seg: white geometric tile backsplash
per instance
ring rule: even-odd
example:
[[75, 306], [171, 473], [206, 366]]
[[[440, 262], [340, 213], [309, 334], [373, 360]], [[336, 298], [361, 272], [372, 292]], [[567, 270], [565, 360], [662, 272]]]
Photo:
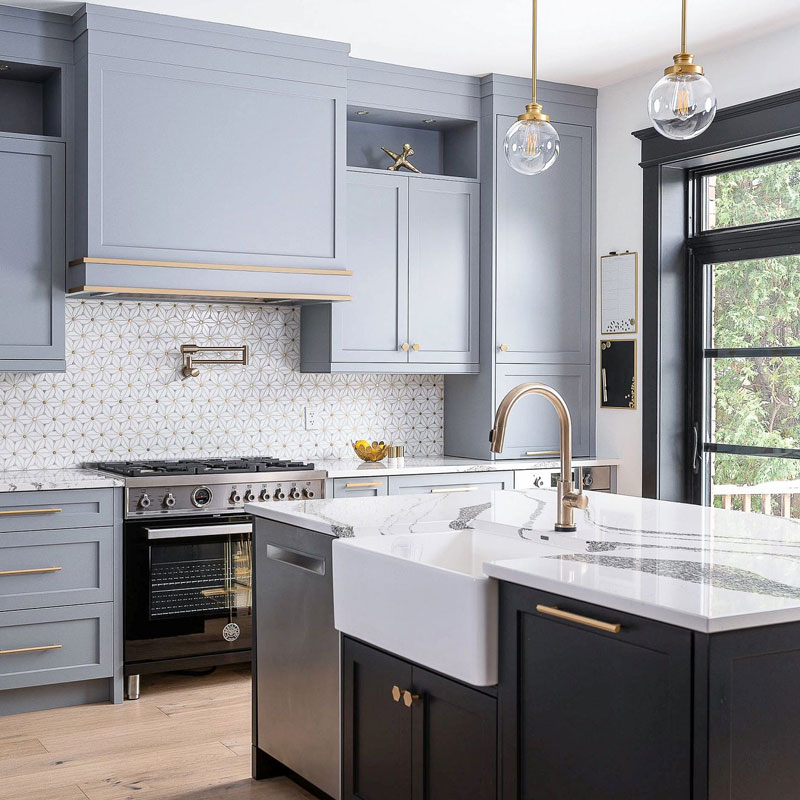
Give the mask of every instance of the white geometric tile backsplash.
[[[405, 444], [407, 456], [440, 455], [443, 449], [443, 377], [435, 375], [303, 374], [299, 372], [299, 309], [294, 307], [70, 299], [66, 308], [66, 373], [0, 373], [0, 469], [22, 469], [71, 466], [87, 461], [265, 454], [306, 459], [352, 457], [350, 442], [358, 438], [379, 438]], [[182, 380], [179, 347], [186, 342], [201, 345], [249, 345], [250, 366], [201, 367], [200, 377]], [[318, 410], [320, 431], [306, 431], [303, 423], [306, 405]]]

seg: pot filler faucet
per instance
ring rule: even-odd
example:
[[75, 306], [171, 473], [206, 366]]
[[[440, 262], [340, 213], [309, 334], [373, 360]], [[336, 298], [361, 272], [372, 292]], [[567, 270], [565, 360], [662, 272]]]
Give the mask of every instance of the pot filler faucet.
[[575, 492], [572, 477], [571, 454], [572, 446], [572, 425], [570, 413], [564, 400], [558, 392], [551, 387], [541, 383], [524, 383], [510, 390], [502, 400], [497, 410], [493, 428], [490, 433], [491, 452], [502, 453], [509, 414], [517, 402], [523, 397], [530, 394], [538, 394], [548, 399], [554, 407], [558, 415], [560, 426], [560, 440], [561, 474], [557, 486], [558, 503], [557, 520], [554, 527], [556, 531], [571, 532], [576, 530], [573, 515], [574, 508], [585, 509], [588, 505], [588, 497], [580, 491]]

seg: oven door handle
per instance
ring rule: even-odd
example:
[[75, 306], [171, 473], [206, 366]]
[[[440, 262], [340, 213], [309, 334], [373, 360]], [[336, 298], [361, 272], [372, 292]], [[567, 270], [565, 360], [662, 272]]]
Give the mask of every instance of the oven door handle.
[[252, 534], [253, 527], [252, 523], [237, 523], [235, 524], [225, 524], [193, 526], [166, 528], [144, 528], [148, 540], [157, 540], [227, 535]]

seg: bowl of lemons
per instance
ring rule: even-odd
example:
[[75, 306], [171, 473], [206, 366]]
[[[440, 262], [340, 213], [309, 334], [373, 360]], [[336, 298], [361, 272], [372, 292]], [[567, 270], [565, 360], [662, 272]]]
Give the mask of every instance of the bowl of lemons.
[[382, 441], [374, 441], [371, 443], [366, 440], [359, 440], [352, 443], [353, 448], [357, 456], [365, 462], [376, 462], [380, 461], [386, 457], [390, 445]]

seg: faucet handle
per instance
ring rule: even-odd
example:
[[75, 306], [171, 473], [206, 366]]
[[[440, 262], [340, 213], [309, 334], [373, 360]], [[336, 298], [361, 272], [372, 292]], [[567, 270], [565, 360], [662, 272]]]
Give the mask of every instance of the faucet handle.
[[589, 498], [585, 493], [571, 491], [564, 494], [562, 502], [565, 507], [576, 509], [587, 509], [589, 502]]

